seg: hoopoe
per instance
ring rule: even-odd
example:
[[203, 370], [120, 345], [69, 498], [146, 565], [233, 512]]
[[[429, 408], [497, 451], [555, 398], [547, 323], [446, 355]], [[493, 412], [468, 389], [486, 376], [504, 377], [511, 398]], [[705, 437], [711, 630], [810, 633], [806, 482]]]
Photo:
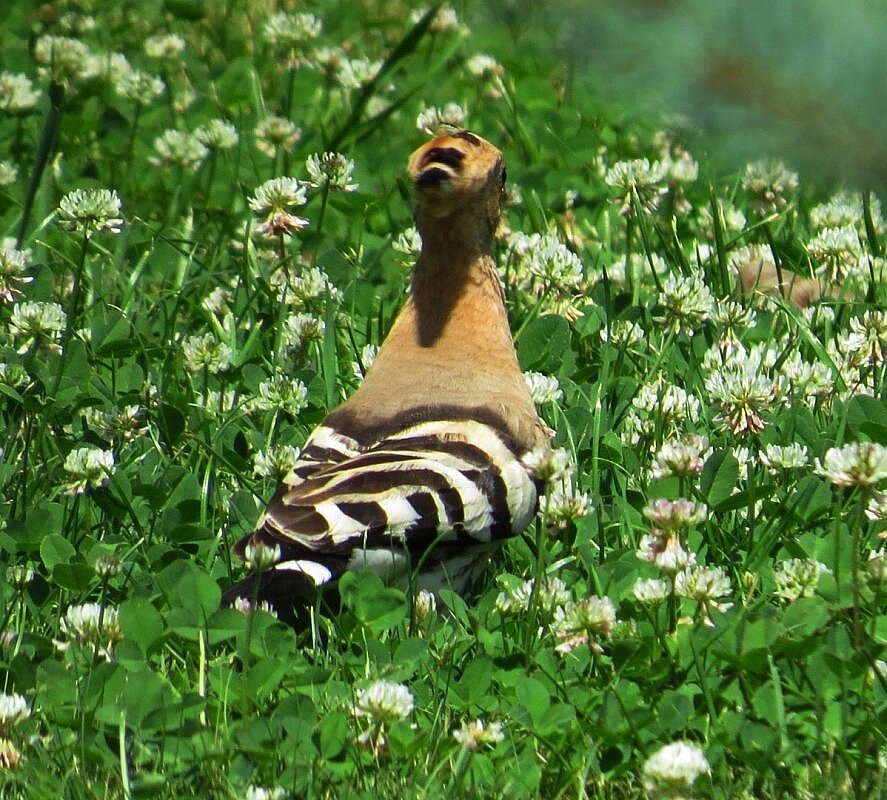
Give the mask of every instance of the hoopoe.
[[518, 362], [508, 322], [503, 291], [492, 254], [492, 243], [500, 216], [506, 173], [501, 154], [493, 145], [467, 130], [435, 138], [411, 154], [407, 168], [414, 187], [414, 216], [423, 246], [414, 270], [410, 295], [357, 392], [333, 411], [309, 437], [294, 468], [279, 487], [255, 530], [233, 548], [244, 559], [259, 546], [276, 548], [272, 564], [231, 589], [226, 598], [259, 596], [274, 603], [312, 595], [317, 587], [332, 586], [346, 570], [372, 570], [388, 581], [408, 582], [413, 575], [419, 588], [465, 590], [501, 539], [519, 534], [531, 523], [537, 509], [540, 486], [522, 459], [533, 450], [548, 448], [549, 432], [538, 416]]

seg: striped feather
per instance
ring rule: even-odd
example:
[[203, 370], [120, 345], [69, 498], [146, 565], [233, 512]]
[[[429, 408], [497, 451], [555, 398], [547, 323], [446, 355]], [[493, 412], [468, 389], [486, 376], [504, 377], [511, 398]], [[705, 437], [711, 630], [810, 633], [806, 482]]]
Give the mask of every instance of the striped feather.
[[465, 547], [490, 550], [489, 544], [519, 532], [528, 525], [537, 507], [537, 487], [519, 460], [521, 455], [510, 450], [496, 430], [483, 422], [444, 420], [419, 423], [365, 447], [325, 426], [318, 428], [306, 444], [299, 461], [266, 511], [255, 532], [240, 541], [234, 550], [243, 556], [248, 545], [280, 546], [282, 556], [275, 569], [306, 574], [316, 586], [336, 580], [344, 569], [369, 569], [390, 580], [408, 573], [424, 558], [421, 569], [440, 572], [441, 556], [447, 554], [448, 545], [458, 544], [457, 552], [465, 553]]

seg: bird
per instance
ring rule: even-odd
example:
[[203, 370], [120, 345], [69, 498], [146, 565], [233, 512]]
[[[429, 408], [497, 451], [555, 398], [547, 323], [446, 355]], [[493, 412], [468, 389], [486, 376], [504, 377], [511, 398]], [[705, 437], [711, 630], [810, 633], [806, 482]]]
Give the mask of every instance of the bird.
[[465, 129], [436, 136], [410, 155], [407, 168], [414, 199], [414, 220], [423, 245], [412, 272], [410, 294], [357, 391], [331, 412], [309, 436], [292, 471], [281, 482], [254, 530], [235, 544], [234, 553], [254, 566], [254, 571], [224, 595], [228, 605], [238, 598], [294, 606], [334, 587], [345, 572], [371, 571], [390, 584], [436, 592], [446, 587], [462, 594], [469, 590], [503, 539], [521, 534], [534, 519], [543, 485], [532, 467], [550, 451], [551, 432], [540, 419], [520, 367], [508, 319], [504, 291], [492, 253], [505, 195], [506, 169], [501, 152], [487, 140]]

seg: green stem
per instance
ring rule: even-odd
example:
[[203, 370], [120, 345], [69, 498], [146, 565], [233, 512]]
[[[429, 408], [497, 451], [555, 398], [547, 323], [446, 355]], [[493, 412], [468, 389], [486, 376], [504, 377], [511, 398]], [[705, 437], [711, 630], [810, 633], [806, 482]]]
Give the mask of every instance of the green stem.
[[863, 635], [860, 613], [860, 568], [859, 564], [860, 532], [863, 524], [866, 498], [866, 493], [862, 491], [860, 495], [852, 528], [851, 577], [852, 603], [852, 615], [854, 642], [857, 651], [861, 651]]
[[118, 733], [118, 741], [119, 759], [122, 789], [125, 800], [129, 800], [132, 796], [126, 752], [126, 735], [125, 712], [121, 712]]
[[17, 246], [21, 248], [26, 237], [35, 199], [46, 167], [52, 153], [55, 140], [61, 124], [64, 95], [64, 87], [54, 82], [48, 88], [49, 106], [41, 132], [36, 155], [22, 210], [22, 216], [17, 239]]
[[315, 234], [315, 243], [314, 252], [316, 253], [319, 249], [320, 242], [323, 228], [330, 187], [328, 182], [323, 185], [321, 197], [321, 205], [318, 217], [316, 233]]
[[67, 315], [66, 325], [61, 344], [61, 355], [58, 369], [51, 394], [54, 399], [59, 389], [69, 352], [69, 348], [81, 302], [82, 288], [82, 282], [89, 242], [89, 235], [85, 231], [84, 233], [80, 259], [74, 277], [71, 295], [71, 300]]
[[[539, 600], [542, 583], [545, 573], [548, 560], [546, 542], [548, 531], [548, 516], [546, 510], [537, 524], [536, 541], [536, 561], [534, 578], [528, 602], [529, 623], [526, 629], [526, 651], [530, 652], [538, 632]], [[551, 490], [550, 482], [546, 487], [546, 497]]]

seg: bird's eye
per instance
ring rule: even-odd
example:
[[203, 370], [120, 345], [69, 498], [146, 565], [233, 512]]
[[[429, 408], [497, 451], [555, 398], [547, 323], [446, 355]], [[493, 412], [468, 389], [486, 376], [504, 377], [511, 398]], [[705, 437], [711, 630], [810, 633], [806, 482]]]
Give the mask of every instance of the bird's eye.
[[507, 169], [503, 166], [501, 170], [500, 177], [500, 184], [503, 189], [506, 185], [507, 175]]

